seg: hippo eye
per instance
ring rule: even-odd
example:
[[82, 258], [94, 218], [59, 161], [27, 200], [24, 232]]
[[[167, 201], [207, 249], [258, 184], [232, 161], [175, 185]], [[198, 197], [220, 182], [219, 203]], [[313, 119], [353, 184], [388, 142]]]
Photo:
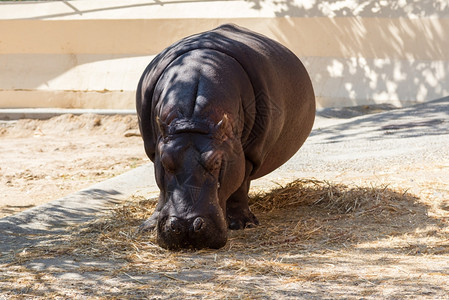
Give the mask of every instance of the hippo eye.
[[211, 153], [213, 154], [206, 155], [205, 164], [204, 162], [204, 167], [210, 171], [214, 171], [220, 169], [222, 164], [222, 156], [217, 153]]
[[220, 168], [221, 164], [221, 158], [218, 158], [214, 160], [212, 164], [211, 164], [209, 168], [212, 170], [216, 170], [216, 169]]

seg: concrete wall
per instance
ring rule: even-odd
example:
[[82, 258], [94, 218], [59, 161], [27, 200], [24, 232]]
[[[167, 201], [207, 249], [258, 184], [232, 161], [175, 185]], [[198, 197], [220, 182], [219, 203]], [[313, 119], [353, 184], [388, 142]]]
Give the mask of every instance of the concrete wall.
[[449, 95], [449, 8], [447, 1], [423, 0], [408, 4], [404, 1], [340, 0], [318, 1], [313, 0], [293, 1], [282, 0], [210, 1], [79, 0], [74, 1], [18, 2], [0, 2], [0, 107], [117, 108], [134, 108], [134, 91], [142, 71], [155, 55], [173, 42], [187, 35], [207, 30], [228, 22], [236, 23], [267, 35], [281, 42], [295, 52], [303, 61], [312, 77], [319, 106], [323, 107], [386, 103], [401, 106], [432, 100]]

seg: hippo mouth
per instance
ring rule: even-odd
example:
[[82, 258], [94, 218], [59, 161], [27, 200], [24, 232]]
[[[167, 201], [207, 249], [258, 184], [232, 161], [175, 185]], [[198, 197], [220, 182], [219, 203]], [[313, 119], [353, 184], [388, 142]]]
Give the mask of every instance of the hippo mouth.
[[170, 250], [191, 249], [197, 249], [195, 250], [206, 248], [218, 249], [224, 246], [227, 241], [227, 227], [216, 221], [209, 217], [201, 217], [199, 216], [186, 219], [179, 218], [175, 216], [170, 216], [168, 217], [164, 217], [159, 220], [157, 226], [157, 238], [158, 244], [162, 247]]

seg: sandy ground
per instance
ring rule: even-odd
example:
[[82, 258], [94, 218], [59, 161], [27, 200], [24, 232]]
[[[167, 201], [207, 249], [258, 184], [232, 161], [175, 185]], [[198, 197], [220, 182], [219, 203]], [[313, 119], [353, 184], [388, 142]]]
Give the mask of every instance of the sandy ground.
[[141, 138], [138, 134], [137, 116], [62, 115], [48, 120], [30, 120], [6, 121], [0, 122], [0, 218], [49, 201], [54, 200], [82, 189], [102, 180], [115, 176], [149, 161], [145, 155]]
[[[229, 243], [224, 248], [217, 250], [171, 252], [157, 247], [154, 233], [147, 235], [136, 234], [136, 228], [154, 208], [154, 200], [131, 199], [110, 215], [98, 216], [98, 220], [76, 227], [67, 235], [42, 237], [44, 243], [9, 254], [10, 263], [0, 264], [0, 295], [8, 298], [137, 299], [202, 299], [207, 298], [242, 299], [449, 299], [449, 160], [448, 99], [432, 105], [366, 116], [364, 112], [352, 115], [350, 111], [331, 112], [332, 118], [327, 119], [324, 113], [308, 140], [291, 163], [286, 164], [259, 185], [255, 182], [253, 190], [266, 190], [276, 182], [285, 183], [297, 178], [322, 180], [312, 189], [304, 188], [288, 198], [289, 205], [278, 208], [252, 207], [262, 224], [258, 227], [229, 233]], [[47, 121], [22, 121], [2, 124], [1, 133], [1, 170], [2, 194], [10, 195], [11, 202], [3, 202], [3, 214], [39, 203], [31, 199], [47, 202], [51, 193], [55, 198], [147, 162], [133, 117], [63, 116]], [[335, 189], [337, 181], [348, 185], [344, 190]], [[339, 201], [347, 204], [350, 210], [334, 206]], [[318, 200], [300, 202], [318, 193]], [[10, 149], [20, 149], [14, 154]]]

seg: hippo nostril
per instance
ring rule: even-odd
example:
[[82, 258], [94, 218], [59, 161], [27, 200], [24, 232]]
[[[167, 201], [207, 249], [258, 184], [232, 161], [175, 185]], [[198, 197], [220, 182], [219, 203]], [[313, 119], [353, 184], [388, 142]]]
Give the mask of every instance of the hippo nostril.
[[194, 220], [193, 224], [193, 228], [195, 232], [199, 232], [204, 226], [205, 221], [204, 220], [203, 218], [199, 217], [198, 217]]
[[178, 218], [174, 217], [170, 217], [167, 221], [166, 227], [170, 229], [169, 230], [176, 234], [180, 234], [182, 230], [181, 225]]

